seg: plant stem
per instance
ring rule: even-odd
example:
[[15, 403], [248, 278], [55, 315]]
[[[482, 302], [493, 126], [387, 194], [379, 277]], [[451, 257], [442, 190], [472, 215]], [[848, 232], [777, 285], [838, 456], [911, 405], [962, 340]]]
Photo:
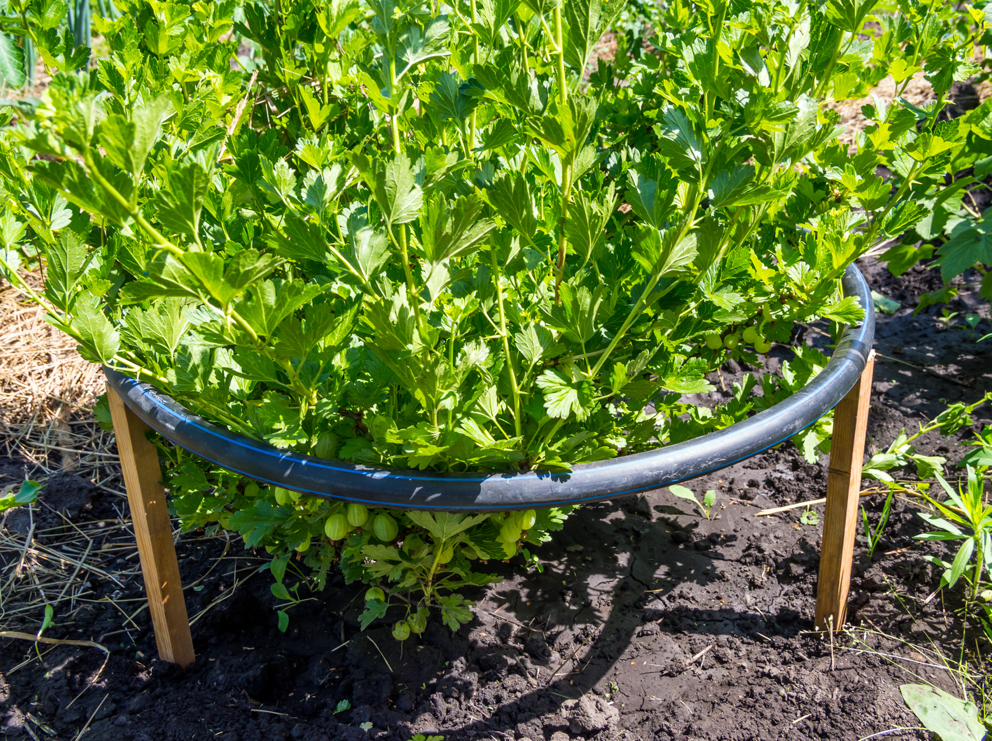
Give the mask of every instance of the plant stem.
[[156, 246], [169, 252], [176, 258], [186, 253], [167, 239], [145, 219], [143, 215], [108, 182], [98, 170], [89, 154], [87, 152], [84, 156], [84, 161], [88, 168], [91, 176], [113, 199], [117, 201], [148, 235], [156, 242]]
[[566, 224], [568, 217], [570, 194], [572, 187], [572, 166], [569, 164], [564, 167], [561, 209], [561, 214], [559, 222], [558, 249], [556, 267], [555, 298], [555, 303], [560, 305], [560, 285], [563, 279], [567, 247], [566, 230]]
[[508, 336], [502, 291], [502, 287], [500, 283], [501, 272], [498, 266], [494, 247], [490, 246], [490, 258], [495, 280], [500, 322], [500, 327], [505, 355], [507, 359], [507, 366], [509, 371], [514, 405], [514, 419], [515, 433], [518, 438], [522, 436], [522, 431], [520, 407], [520, 393], [516, 375], [514, 357], [511, 353]]
[[564, 109], [567, 104], [567, 92], [564, 59], [564, 50], [562, 26], [561, 11], [560, 4], [555, 6], [553, 13], [555, 39], [557, 62], [557, 73], [559, 85], [559, 104], [562, 109], [562, 113], [564, 113]]
[[[467, 147], [470, 153], [475, 148], [476, 136], [476, 120], [477, 112], [474, 108], [470, 113], [469, 122], [468, 144]], [[473, 65], [479, 65], [479, 41], [478, 34], [474, 32], [473, 37], [474, 44], [473, 49]], [[477, 10], [477, 0], [471, 0], [471, 19], [473, 24], [478, 23]]]
[[[590, 378], [596, 378], [609, 356], [619, 343], [643, 309], [650, 295], [663, 275], [661, 271], [656, 271], [640, 296], [634, 308], [627, 317], [622, 325], [591, 372]], [[692, 207], [683, 219], [682, 224], [677, 237], [673, 244], [673, 250], [683, 240], [694, 222], [703, 191], [708, 180], [710, 167], [705, 174], [696, 190]]]

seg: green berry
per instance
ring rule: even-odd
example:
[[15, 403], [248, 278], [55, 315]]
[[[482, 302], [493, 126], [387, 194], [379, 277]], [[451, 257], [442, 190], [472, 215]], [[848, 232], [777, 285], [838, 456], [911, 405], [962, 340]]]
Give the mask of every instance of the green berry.
[[344, 514], [339, 513], [330, 516], [325, 524], [325, 534], [330, 540], [335, 541], [344, 539], [350, 531], [348, 522]]
[[377, 587], [372, 587], [366, 591], [365, 596], [365, 601], [367, 602], [372, 600], [385, 601], [385, 597], [384, 593], [382, 589]]
[[537, 517], [535, 510], [528, 510], [523, 513], [521, 526], [523, 530], [530, 530], [535, 526]]
[[756, 344], [761, 338], [755, 326], [750, 326], [745, 328], [742, 335], [744, 341], [749, 344]]
[[706, 334], [705, 341], [708, 348], [712, 350], [718, 350], [722, 348], [723, 342], [721, 335], [716, 332]]
[[364, 526], [369, 518], [369, 513], [368, 509], [365, 505], [354, 503], [350, 503], [347, 508], [347, 519], [350, 525], [357, 528]]
[[730, 334], [723, 339], [723, 343], [726, 348], [730, 350], [735, 350], [739, 343], [740, 339], [739, 335], [735, 334]]
[[[384, 542], [391, 542], [396, 539], [398, 532], [398, 526], [394, 518], [385, 513], [380, 513], [374, 518], [373, 525], [373, 532], [376, 538]], [[406, 550], [406, 543], [404, 543], [404, 551], [408, 553]], [[406, 540], [412, 542], [412, 537]]]
[[392, 632], [394, 638], [399, 641], [404, 641], [409, 638], [411, 631], [409, 623], [406, 621], [400, 621], [394, 625]]
[[517, 525], [511, 519], [507, 519], [502, 525], [500, 533], [501, 539], [506, 543], [515, 543], [520, 538], [521, 532], [521, 528]]

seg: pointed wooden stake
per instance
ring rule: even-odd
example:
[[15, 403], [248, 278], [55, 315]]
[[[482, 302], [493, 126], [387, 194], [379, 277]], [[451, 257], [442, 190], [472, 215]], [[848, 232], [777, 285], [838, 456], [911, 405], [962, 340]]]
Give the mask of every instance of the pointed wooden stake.
[[184, 669], [194, 662], [195, 658], [165, 494], [161, 482], [162, 478], [157, 449], [145, 437], [149, 427], [130, 410], [116, 392], [108, 384], [107, 391], [139, 554], [159, 655], [162, 660], [178, 664]]
[[825, 519], [822, 541], [815, 619], [817, 629], [830, 632], [842, 628], [845, 620], [859, 510], [861, 478], [875, 353], [871, 350], [865, 368], [858, 382], [835, 409], [827, 486]]

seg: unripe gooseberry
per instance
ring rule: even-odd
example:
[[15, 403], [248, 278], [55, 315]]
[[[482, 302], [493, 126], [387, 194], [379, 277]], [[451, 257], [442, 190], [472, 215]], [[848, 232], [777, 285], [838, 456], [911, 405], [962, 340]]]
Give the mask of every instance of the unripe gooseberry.
[[410, 624], [406, 621], [400, 621], [394, 625], [392, 632], [393, 638], [399, 641], [403, 641], [409, 638], [411, 631]]
[[367, 590], [365, 594], [365, 601], [367, 602], [373, 600], [385, 601], [385, 597], [384, 593], [382, 589], [378, 587], [372, 587]]
[[[374, 518], [373, 525], [373, 534], [380, 540], [384, 542], [391, 542], [397, 538], [399, 528], [394, 518], [385, 513], [380, 513]], [[405, 546], [403, 551], [409, 553]]]
[[344, 539], [350, 531], [348, 522], [344, 514], [338, 513], [329, 517], [325, 524], [325, 534], [330, 540], [335, 541]]
[[305, 553], [310, 548], [311, 544], [311, 539], [310, 535], [307, 535], [304, 540], [295, 547], [295, 550], [300, 553]]
[[771, 346], [771, 342], [764, 338], [760, 338], [759, 341], [754, 343], [754, 347], [757, 352], [762, 354], [766, 353], [770, 350]]
[[530, 530], [535, 526], [537, 517], [535, 510], [528, 510], [523, 513], [522, 518], [521, 526], [523, 530]]
[[744, 341], [750, 344], [756, 344], [761, 338], [755, 326], [750, 326], [745, 328], [742, 335]]
[[726, 348], [730, 350], [735, 350], [739, 343], [740, 339], [739, 335], [735, 334], [729, 334], [723, 339], [723, 343]]
[[287, 489], [280, 487], [274, 487], [274, 497], [277, 503], [284, 506], [288, 504], [291, 500], [291, 493]]
[[369, 513], [366, 506], [358, 503], [350, 503], [347, 508], [347, 519], [350, 525], [357, 528], [364, 526], [369, 518]]
[[722, 348], [723, 342], [721, 335], [716, 332], [710, 332], [705, 337], [705, 342], [708, 348], [712, 350], [718, 350]]
[[503, 524], [500, 531], [500, 538], [506, 543], [515, 543], [520, 538], [521, 532], [521, 528], [508, 518]]

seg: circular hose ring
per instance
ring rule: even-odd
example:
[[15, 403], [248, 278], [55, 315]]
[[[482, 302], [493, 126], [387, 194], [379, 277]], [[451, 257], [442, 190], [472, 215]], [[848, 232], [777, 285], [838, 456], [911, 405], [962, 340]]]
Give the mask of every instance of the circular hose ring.
[[211, 462], [252, 479], [320, 497], [380, 507], [450, 511], [499, 511], [570, 505], [630, 495], [691, 479], [724, 468], [783, 442], [810, 425], [838, 404], [860, 378], [873, 342], [875, 325], [874, 308], [867, 283], [854, 265], [848, 266], [843, 278], [844, 294], [856, 297], [866, 314], [863, 323], [845, 330], [827, 366], [807, 386], [786, 400], [730, 427], [682, 443], [604, 461], [576, 465], [569, 473], [535, 471], [447, 474], [356, 465], [292, 453], [224, 429], [197, 416], [154, 387], [104, 367], [109, 384], [139, 418], [170, 441]]

